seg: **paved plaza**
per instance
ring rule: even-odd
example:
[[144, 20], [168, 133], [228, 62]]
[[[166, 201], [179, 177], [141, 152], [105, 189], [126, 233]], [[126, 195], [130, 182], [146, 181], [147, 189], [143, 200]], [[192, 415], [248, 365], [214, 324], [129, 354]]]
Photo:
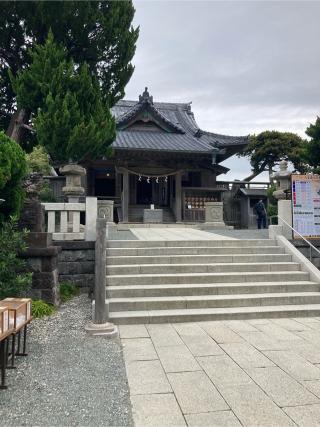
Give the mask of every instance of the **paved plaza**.
[[158, 427], [181, 426], [197, 427], [232, 426], [313, 426], [320, 425], [320, 318], [298, 318], [294, 319], [271, 319], [170, 324], [128, 325], [119, 326], [133, 409], [133, 415], [136, 427]]

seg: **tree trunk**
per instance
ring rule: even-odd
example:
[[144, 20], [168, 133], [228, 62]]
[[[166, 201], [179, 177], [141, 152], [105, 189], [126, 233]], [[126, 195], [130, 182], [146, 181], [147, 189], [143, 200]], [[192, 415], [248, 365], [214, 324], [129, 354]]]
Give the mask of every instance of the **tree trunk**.
[[9, 126], [6, 132], [7, 135], [18, 143], [21, 143], [23, 139], [25, 132], [25, 125], [28, 121], [30, 116], [30, 113], [26, 110], [22, 108], [16, 110], [14, 114], [12, 115]]

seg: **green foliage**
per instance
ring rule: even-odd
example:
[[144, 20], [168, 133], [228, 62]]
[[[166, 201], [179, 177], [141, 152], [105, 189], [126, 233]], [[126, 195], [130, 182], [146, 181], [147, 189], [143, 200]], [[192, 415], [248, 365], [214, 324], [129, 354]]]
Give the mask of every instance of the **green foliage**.
[[310, 166], [314, 167], [314, 172], [320, 173], [320, 118], [317, 117], [315, 124], [310, 124], [306, 130], [306, 134], [312, 139], [307, 143], [306, 155], [306, 160]]
[[49, 162], [48, 155], [44, 147], [39, 145], [34, 147], [31, 153], [26, 155], [26, 159], [29, 173], [30, 172], [37, 172], [42, 174], [43, 175], [49, 175], [51, 171], [50, 165]]
[[23, 252], [26, 248], [25, 239], [27, 232], [17, 230], [17, 218], [10, 218], [9, 222], [3, 223], [0, 227], [0, 299], [8, 297], [19, 297], [24, 295], [31, 285], [32, 279], [32, 273], [27, 272], [26, 262], [22, 259], [18, 257], [18, 254]]
[[41, 202], [48, 203], [56, 203], [57, 201], [56, 197], [55, 197], [53, 192], [48, 182], [46, 181], [44, 181], [38, 194], [39, 199]]
[[[138, 35], [138, 29], [133, 29], [132, 22], [135, 11], [131, 1], [59, 1], [40, 1], [2, 1], [0, 19], [0, 128], [6, 129], [15, 105], [15, 96], [11, 86], [7, 69], [11, 69], [13, 75], [29, 66], [32, 60], [27, 50], [38, 44], [43, 44], [51, 27], [55, 40], [65, 46], [69, 56], [77, 66], [87, 62], [91, 70], [99, 79], [105, 100], [112, 106], [124, 95], [124, 89], [133, 72], [132, 60]], [[34, 88], [30, 88], [35, 96]], [[43, 67], [43, 72], [48, 70]]]
[[269, 219], [270, 217], [270, 224], [277, 224], [277, 218], [271, 218], [278, 215], [278, 209], [277, 205], [273, 205], [269, 204], [267, 208], [267, 215]]
[[24, 198], [24, 192], [22, 188], [22, 181], [26, 174], [27, 168], [25, 154], [19, 145], [4, 134], [4, 132], [0, 132], [0, 191], [1, 199], [5, 199], [5, 202], [0, 204], [0, 222], [11, 215], [18, 215], [22, 206]]
[[292, 162], [296, 170], [303, 173], [307, 167], [303, 161], [307, 143], [300, 137], [294, 133], [274, 131], [265, 131], [259, 134], [251, 136], [249, 144], [241, 155], [250, 158], [250, 162], [253, 170], [253, 174], [257, 175], [266, 170], [270, 171], [274, 166], [282, 160], [286, 160]]
[[273, 195], [273, 194], [277, 189], [276, 185], [274, 184], [268, 187], [267, 194], [269, 204], [273, 205], [277, 205], [277, 200]]
[[33, 300], [32, 303], [32, 316], [36, 318], [40, 318], [45, 316], [49, 316], [53, 314], [56, 310], [54, 306], [45, 302], [42, 300]]
[[29, 68], [18, 73], [17, 77], [12, 79], [19, 104], [23, 107], [32, 110], [39, 108], [34, 124], [37, 132], [37, 139], [39, 144], [44, 146], [54, 160], [64, 163], [70, 161], [79, 161], [107, 156], [109, 152], [109, 146], [115, 137], [115, 122], [107, 105], [102, 97], [98, 81], [91, 73], [88, 65], [83, 63], [78, 70], [72, 60], [68, 60], [66, 50], [54, 42], [52, 33], [50, 32], [47, 40], [43, 46], [37, 46], [31, 54], [32, 62]]
[[73, 283], [69, 282], [61, 282], [60, 285], [60, 297], [62, 302], [65, 302], [73, 297], [78, 294], [78, 290]]

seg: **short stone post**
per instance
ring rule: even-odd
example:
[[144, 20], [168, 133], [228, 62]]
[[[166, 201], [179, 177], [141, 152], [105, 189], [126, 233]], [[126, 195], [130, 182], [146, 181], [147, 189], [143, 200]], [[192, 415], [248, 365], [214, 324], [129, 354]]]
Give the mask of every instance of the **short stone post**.
[[114, 207], [114, 201], [112, 200], [98, 200], [98, 218], [102, 218], [106, 219], [108, 225], [113, 225], [114, 223], [114, 217], [113, 213]]
[[205, 226], [209, 225], [216, 228], [225, 228], [226, 226], [223, 219], [223, 202], [206, 202], [205, 205]]
[[103, 336], [109, 338], [113, 338], [118, 336], [118, 330], [116, 326], [108, 322], [108, 305], [106, 302], [106, 226], [106, 220], [98, 218], [96, 224], [95, 262], [95, 283], [94, 296], [95, 300], [93, 304], [93, 321], [86, 325], [85, 330], [90, 334], [94, 336]]

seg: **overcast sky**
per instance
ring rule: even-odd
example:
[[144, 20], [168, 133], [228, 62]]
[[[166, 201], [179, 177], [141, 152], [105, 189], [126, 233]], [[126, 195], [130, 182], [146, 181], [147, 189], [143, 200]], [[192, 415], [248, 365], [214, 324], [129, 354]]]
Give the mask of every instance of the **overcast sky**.
[[[273, 129], [296, 132], [303, 136], [306, 128], [320, 113], [320, 2], [296, 1], [201, 1], [166, 1], [134, 0], [136, 11], [134, 23], [140, 26], [140, 34], [134, 59], [135, 71], [126, 89], [126, 98], [135, 100], [147, 85], [155, 101], [190, 102], [199, 126], [204, 130], [233, 135], [245, 135]], [[248, 175], [250, 168], [246, 161], [235, 158], [223, 163], [233, 171], [219, 178], [240, 179]]]

